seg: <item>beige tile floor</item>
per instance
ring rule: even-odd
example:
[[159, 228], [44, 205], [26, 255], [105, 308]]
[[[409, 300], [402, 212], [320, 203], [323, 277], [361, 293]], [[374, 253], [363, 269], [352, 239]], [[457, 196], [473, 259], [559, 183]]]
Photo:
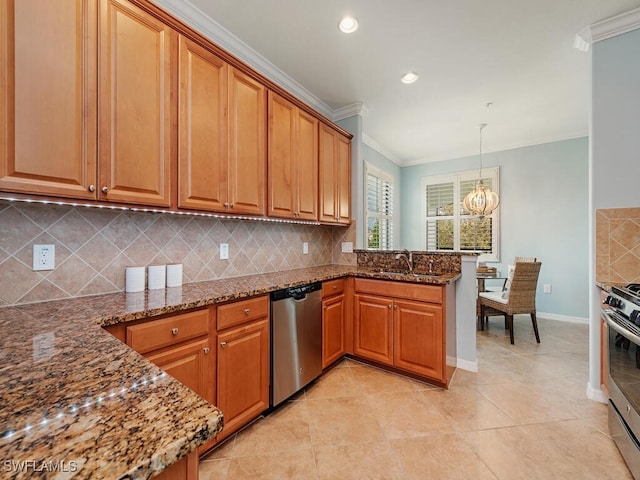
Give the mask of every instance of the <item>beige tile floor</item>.
[[539, 319], [542, 344], [536, 344], [528, 317], [516, 318], [516, 344], [511, 346], [501, 318], [494, 317], [488, 331], [478, 332], [479, 373], [457, 370], [449, 390], [443, 390], [346, 359], [268, 417], [260, 419], [207, 456], [200, 464], [200, 480], [307, 479], [465, 479], [610, 479], [623, 480], [632, 478], [608, 433], [606, 406], [587, 399], [585, 394], [588, 368], [588, 326]]

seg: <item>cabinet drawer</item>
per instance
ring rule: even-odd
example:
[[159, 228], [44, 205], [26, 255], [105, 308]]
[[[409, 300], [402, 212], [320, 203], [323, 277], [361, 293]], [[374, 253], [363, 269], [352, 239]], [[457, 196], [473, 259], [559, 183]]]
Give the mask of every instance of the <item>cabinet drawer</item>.
[[334, 280], [322, 282], [322, 296], [327, 297], [343, 293], [345, 288], [345, 278]]
[[220, 330], [250, 321], [268, 317], [269, 313], [269, 297], [265, 294], [264, 296], [256, 297], [219, 306], [217, 309], [217, 329]]
[[443, 300], [443, 286], [437, 285], [432, 285], [416, 284], [405, 282], [398, 282], [355, 278], [355, 291], [361, 293], [366, 293], [386, 296], [388, 297], [401, 298], [431, 303], [441, 304]]
[[137, 352], [143, 353], [182, 342], [183, 341], [201, 336], [208, 335], [209, 331], [209, 309], [203, 309], [158, 320], [154, 320], [140, 324], [127, 327], [126, 332], [127, 344]]

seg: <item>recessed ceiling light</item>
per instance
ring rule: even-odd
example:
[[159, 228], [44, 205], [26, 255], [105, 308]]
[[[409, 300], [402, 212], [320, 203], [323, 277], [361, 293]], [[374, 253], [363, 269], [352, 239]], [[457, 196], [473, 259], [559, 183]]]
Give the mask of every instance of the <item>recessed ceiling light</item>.
[[358, 28], [358, 23], [357, 19], [351, 16], [344, 16], [340, 21], [338, 26], [341, 31], [345, 33], [351, 33], [355, 32]]
[[401, 81], [406, 84], [410, 84], [416, 82], [419, 77], [417, 73], [415, 72], [409, 72], [405, 74], [401, 77]]

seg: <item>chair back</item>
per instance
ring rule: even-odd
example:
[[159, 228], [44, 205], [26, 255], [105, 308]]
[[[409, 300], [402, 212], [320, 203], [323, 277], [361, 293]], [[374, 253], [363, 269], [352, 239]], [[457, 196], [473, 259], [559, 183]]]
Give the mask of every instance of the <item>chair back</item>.
[[535, 300], [537, 287], [537, 283], [541, 266], [541, 262], [516, 262], [508, 300], [508, 306], [510, 311], [514, 313], [526, 313], [535, 312]]
[[514, 262], [515, 263], [521, 262], [525, 262], [529, 263], [532, 262], [536, 262], [536, 257], [522, 257], [516, 256]]

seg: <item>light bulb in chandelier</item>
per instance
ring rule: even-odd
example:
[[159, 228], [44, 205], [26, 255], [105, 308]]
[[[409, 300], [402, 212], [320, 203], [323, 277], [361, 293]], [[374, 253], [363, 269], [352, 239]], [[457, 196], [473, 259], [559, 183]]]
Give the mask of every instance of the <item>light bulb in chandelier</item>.
[[464, 208], [471, 214], [482, 216], [491, 214], [498, 206], [500, 201], [498, 195], [490, 189], [486, 187], [480, 178], [475, 188], [465, 196], [463, 203]]

